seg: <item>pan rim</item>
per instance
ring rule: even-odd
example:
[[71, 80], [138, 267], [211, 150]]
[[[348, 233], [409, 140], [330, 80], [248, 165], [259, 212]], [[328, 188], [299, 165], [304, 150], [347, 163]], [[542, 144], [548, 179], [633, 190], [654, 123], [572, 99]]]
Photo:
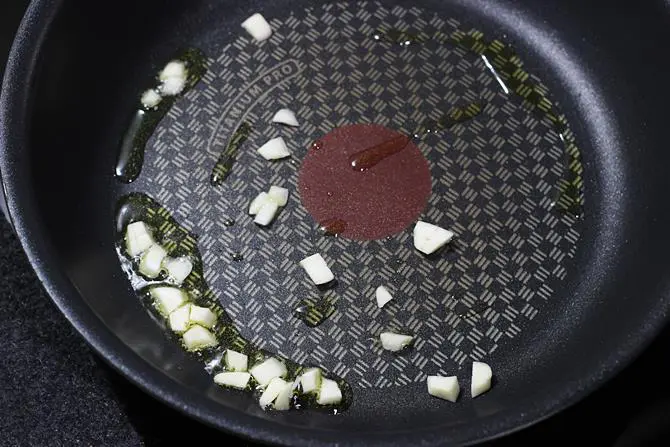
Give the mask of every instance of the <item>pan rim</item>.
[[[31, 235], [44, 233], [42, 224], [35, 218], [37, 206], [28, 175], [24, 175], [26, 158], [22, 150], [28, 139], [25, 133], [30, 110], [31, 84], [40, 54], [44, 40], [63, 0], [33, 0], [22, 21], [7, 64], [0, 101], [0, 171], [11, 222], [29, 261], [54, 303], [92, 348], [115, 369], [144, 391], [179, 411], [216, 428], [259, 441], [281, 444], [299, 445], [332, 444], [335, 432], [331, 430], [295, 427], [245, 414], [222, 406], [179, 384], [141, 358], [108, 329], [82, 299], [66, 275], [52, 260], [56, 259], [55, 248], [47, 241], [37, 241]], [[546, 392], [543, 401], [528, 399], [522, 402], [527, 408], [506, 411], [479, 420], [478, 427], [455, 426], [431, 428], [418, 435], [415, 431], [349, 433], [339, 442], [344, 445], [394, 445], [413, 444], [438, 445], [446, 439], [465, 444], [499, 437], [522, 429], [548, 418], [580, 400], [610, 379], [634, 359], [651, 341], [665, 323], [669, 304], [664, 300], [658, 300], [657, 307], [649, 310], [648, 320], [615, 352], [609, 352], [599, 363], [599, 369], [593, 369], [588, 377], [579, 377], [578, 386], [569, 387], [567, 382]]]

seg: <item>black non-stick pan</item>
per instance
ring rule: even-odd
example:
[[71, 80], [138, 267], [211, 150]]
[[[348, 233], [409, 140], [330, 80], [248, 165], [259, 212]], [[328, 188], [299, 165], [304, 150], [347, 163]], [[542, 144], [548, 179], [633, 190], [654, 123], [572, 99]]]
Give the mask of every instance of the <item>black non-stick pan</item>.
[[[143, 390], [200, 421], [257, 441], [296, 445], [428, 445], [469, 443], [500, 436], [548, 417], [585, 396], [615, 374], [641, 350], [665, 323], [670, 299], [668, 134], [670, 13], [665, 2], [416, 0], [412, 1], [120, 1], [33, 0], [18, 33], [5, 75], [0, 106], [0, 168], [10, 219], [42, 283], [68, 319], [103, 357]], [[235, 340], [301, 364], [317, 365], [346, 384], [346, 408], [263, 411], [252, 393], [228, 390], [214, 384], [200, 356], [187, 353], [132, 286], [122, 266], [118, 212], [130, 195], [154, 210], [153, 223], [181, 228], [212, 303], [226, 310], [225, 322], [239, 330]], [[188, 53], [204, 72], [188, 92], [160, 106], [147, 133], [134, 135], [130, 149], [147, 139], [143, 158], [133, 153], [135, 175], [118, 177], [117, 163], [142, 92], [156, 84], [156, 75], [167, 62]], [[385, 135], [406, 136], [406, 146], [366, 172], [338, 171], [343, 156], [384, 141]], [[250, 200], [273, 184], [291, 189], [289, 201], [269, 228], [256, 226], [246, 212]], [[412, 246], [412, 229], [417, 218], [450, 229], [457, 235], [447, 248], [425, 257]], [[315, 288], [297, 263], [317, 251], [325, 257], [338, 280], [328, 288]], [[456, 404], [434, 398], [426, 393], [426, 375], [457, 375], [463, 392]], [[471, 362], [488, 362], [495, 376], [491, 391], [472, 400], [469, 393]], [[256, 11], [265, 15], [274, 30], [269, 40], [256, 43], [239, 25]], [[396, 355], [382, 349], [378, 336], [385, 329], [415, 335], [413, 347]], [[291, 158], [268, 163], [254, 149], [276, 136], [282, 136], [292, 152]], [[302, 305], [324, 301], [335, 311], [313, 328], [296, 315]], [[212, 182], [213, 170], [244, 122], [250, 126], [232, 161], [220, 165], [225, 180]], [[318, 230], [333, 209], [347, 216], [350, 231], [333, 237]], [[295, 111], [301, 126], [290, 128], [270, 124], [273, 113], [285, 106]], [[392, 290], [395, 300], [379, 310], [373, 292], [381, 284]], [[308, 163], [331, 149], [332, 162]], [[375, 185], [389, 185], [381, 197]]]

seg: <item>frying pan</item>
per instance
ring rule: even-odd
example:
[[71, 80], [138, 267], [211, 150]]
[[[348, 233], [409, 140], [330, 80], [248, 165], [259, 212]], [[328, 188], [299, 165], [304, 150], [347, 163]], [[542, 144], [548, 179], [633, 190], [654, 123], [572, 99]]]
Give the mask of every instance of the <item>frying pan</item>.
[[[670, 39], [667, 4], [588, 1], [403, 1], [322, 3], [303, 1], [129, 1], [104, 2], [33, 0], [19, 30], [4, 79], [0, 109], [1, 173], [9, 216], [31, 262], [52, 299], [83, 336], [108, 362], [149, 394], [203, 422], [257, 441], [296, 445], [420, 445], [465, 444], [501, 436], [548, 417], [585, 396], [615, 374], [647, 344], [665, 323], [670, 300], [668, 188], [665, 109], [670, 97], [670, 66], [663, 54]], [[121, 269], [116, 252], [115, 215], [118, 199], [135, 190], [152, 196], [197, 237], [207, 281], [244, 335], [259, 346], [302, 362], [319, 364], [348, 381], [353, 393], [350, 408], [336, 416], [319, 411], [262, 412], [251, 395], [217, 388], [198, 359], [184, 352], [148, 314]], [[417, 142], [431, 168], [432, 192], [421, 218], [456, 229], [455, 245], [435, 257], [423, 258], [411, 249], [410, 230], [399, 231], [386, 240], [362, 241], [316, 235], [313, 219], [302, 205], [295, 178], [312, 142], [337, 127], [355, 123], [374, 123], [406, 133], [464, 99], [481, 99], [489, 100], [481, 116]], [[433, 34], [473, 30], [508, 43], [522, 59], [524, 70], [563, 115], [580, 153], [580, 215], [557, 212], [552, 196], [564, 172], [565, 153], [543, 115], [509, 94], [503, 103], [497, 82], [472, 53], [431, 39], [406, 46], [380, 45], [368, 37], [381, 28]], [[197, 47], [207, 55], [208, 71], [199, 84], [176, 102], [149, 141], [140, 177], [129, 185], [113, 177], [120, 142], [140, 95], [163, 64], [183, 47]], [[213, 188], [206, 181], [231, 128], [226, 126], [226, 111], [237, 106], [252, 80], [280, 64], [294, 64], [300, 74], [277, 78], [245, 114], [256, 127], [224, 186]], [[315, 293], [293, 262], [317, 250], [329, 258], [338, 277], [336, 313], [320, 326], [310, 329], [291, 314], [300, 299]], [[472, 400], [465, 390], [456, 405], [430, 398], [425, 391], [426, 374], [456, 374], [466, 389], [471, 360], [483, 360], [492, 365], [496, 380], [490, 393]], [[244, 214], [252, 195], [280, 180], [293, 187], [291, 202], [269, 230], [259, 231]], [[399, 357], [383, 352], [375, 339], [387, 327], [412, 330], [418, 339], [414, 349]], [[255, 156], [253, 148], [279, 132], [292, 144], [294, 162], [269, 164]], [[260, 10], [275, 30], [271, 40], [258, 45], [242, 32], [239, 23]], [[292, 133], [265, 124], [280, 105], [295, 108], [303, 125]], [[383, 281], [398, 295], [390, 309], [377, 310], [369, 293]], [[236, 263], [230, 255], [238, 250], [245, 259]]]

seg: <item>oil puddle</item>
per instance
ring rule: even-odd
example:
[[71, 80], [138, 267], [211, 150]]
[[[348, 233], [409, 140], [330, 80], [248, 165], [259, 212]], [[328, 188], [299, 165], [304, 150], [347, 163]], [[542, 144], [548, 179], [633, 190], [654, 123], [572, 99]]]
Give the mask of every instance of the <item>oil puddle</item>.
[[[248, 355], [250, 366], [270, 357], [274, 357], [284, 362], [288, 370], [288, 380], [294, 380], [309, 366], [296, 363], [287, 358], [259, 348], [242, 335], [217, 298], [217, 294], [210, 288], [204, 276], [202, 258], [199, 250], [197, 237], [179, 224], [164, 207], [147, 195], [140, 193], [132, 193], [121, 198], [118, 204], [116, 218], [117, 242], [117, 252], [123, 269], [126, 273], [138, 297], [155, 320], [163, 325], [168, 336], [176, 342], [180, 342], [179, 336], [170, 331], [163, 316], [159, 313], [153, 303], [149, 293], [152, 287], [163, 285], [172, 285], [162, 281], [161, 277], [155, 280], [147, 280], [137, 273], [139, 266], [139, 257], [132, 258], [126, 250], [124, 240], [125, 230], [130, 223], [142, 221], [152, 230], [154, 239], [164, 247], [171, 258], [184, 256], [190, 259], [193, 265], [192, 271], [186, 278], [180, 288], [188, 294], [190, 302], [196, 305], [209, 308], [217, 315], [217, 324], [211, 329], [218, 342], [217, 347], [204, 349], [192, 354], [206, 365], [206, 370], [213, 375], [222, 371], [221, 359], [228, 348]], [[293, 396], [293, 408], [299, 409], [310, 408], [335, 413], [340, 413], [348, 408], [352, 400], [351, 387], [344, 381], [330, 374], [324, 375], [338, 382], [343, 395], [342, 403], [334, 406], [320, 407], [312, 396], [298, 395]], [[308, 312], [310, 322], [316, 322], [319, 318]], [[323, 309], [322, 316], [328, 314], [327, 309]]]

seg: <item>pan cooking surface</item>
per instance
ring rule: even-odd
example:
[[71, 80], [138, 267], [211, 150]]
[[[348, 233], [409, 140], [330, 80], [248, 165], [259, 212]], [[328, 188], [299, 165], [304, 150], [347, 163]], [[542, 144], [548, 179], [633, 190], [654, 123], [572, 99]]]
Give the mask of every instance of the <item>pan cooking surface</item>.
[[[555, 299], [570, 270], [580, 236], [579, 218], [555, 209], [555, 191], [565, 171], [565, 150], [552, 123], [515, 95], [506, 93], [478, 54], [430, 40], [405, 46], [381, 43], [371, 38], [377, 29], [414, 29], [426, 34], [470, 31], [456, 20], [419, 8], [388, 7], [371, 1], [355, 5], [339, 3], [292, 11], [270, 20], [274, 33], [270, 40], [259, 45], [241, 32], [218, 54], [209, 54], [208, 71], [199, 85], [176, 103], [148, 143], [142, 175], [124, 191], [143, 191], [158, 201], [184, 226], [198, 236], [207, 280], [242, 333], [258, 346], [301, 363], [318, 364], [347, 380], [355, 388], [383, 389], [424, 381], [428, 374], [452, 375], [474, 360], [490, 361], [495, 370], [495, 356], [513, 355], [514, 341], [530, 320], [556, 318], [542, 309]], [[422, 139], [417, 145], [429, 163], [433, 189], [421, 218], [453, 230], [458, 236], [449, 249], [433, 257], [422, 257], [412, 246], [411, 228], [382, 240], [360, 241], [325, 236], [300, 202], [297, 183], [300, 164], [313, 142], [337, 127], [355, 123], [374, 123], [409, 134], [428, 119], [438, 119], [449, 110], [483, 100], [486, 105], [480, 115], [467, 122]], [[291, 189], [289, 203], [269, 229], [257, 228], [246, 214], [249, 201], [274, 183]], [[217, 188], [209, 185], [210, 172], [231, 135], [245, 121], [254, 127], [227, 181]], [[297, 263], [317, 251], [328, 258], [338, 281], [336, 287], [324, 293], [315, 289]], [[336, 302], [337, 311], [321, 325], [311, 329], [293, 315], [300, 302], [323, 295]], [[388, 329], [417, 335], [417, 343], [409, 353], [395, 356], [381, 350], [377, 334]], [[293, 153], [291, 160], [269, 163], [257, 155], [254, 149], [275, 136], [283, 136]], [[294, 109], [301, 123], [300, 128], [279, 128], [269, 123], [275, 111], [283, 107]], [[377, 309], [373, 290], [380, 285], [387, 285], [396, 298], [383, 309]]]

